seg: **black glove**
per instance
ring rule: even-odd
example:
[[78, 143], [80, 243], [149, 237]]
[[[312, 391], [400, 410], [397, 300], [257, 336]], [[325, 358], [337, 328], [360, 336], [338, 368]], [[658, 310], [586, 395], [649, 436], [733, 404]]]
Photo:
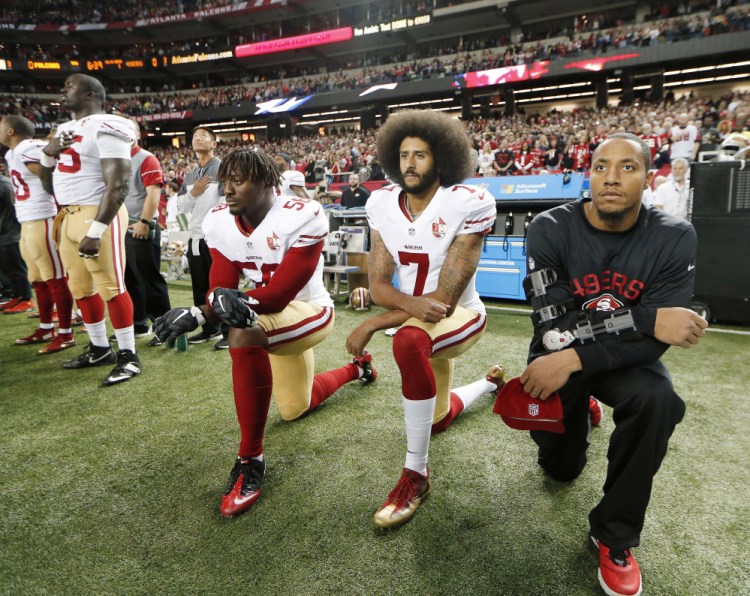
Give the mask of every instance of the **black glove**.
[[240, 328], [253, 327], [257, 321], [257, 315], [250, 305], [258, 302], [239, 290], [223, 288], [216, 288], [208, 297], [208, 301], [214, 311], [221, 319], [225, 323], [231, 327]]
[[177, 338], [181, 335], [193, 331], [201, 325], [205, 324], [206, 320], [201, 311], [198, 307], [193, 306], [188, 308], [174, 308], [156, 319], [153, 325], [153, 332], [161, 341], [166, 343], [168, 347], [173, 346]]

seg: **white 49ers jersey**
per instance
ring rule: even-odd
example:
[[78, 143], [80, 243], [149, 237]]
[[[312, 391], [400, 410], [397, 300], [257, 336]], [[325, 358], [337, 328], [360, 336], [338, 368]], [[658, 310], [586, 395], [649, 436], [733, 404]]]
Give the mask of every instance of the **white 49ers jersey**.
[[[58, 159], [57, 165], [53, 173], [53, 182], [56, 198], [61, 205], [98, 205], [105, 190], [105, 186], [100, 162], [101, 158], [120, 158], [130, 160], [130, 150], [134, 135], [133, 127], [130, 121], [119, 116], [108, 114], [97, 114], [62, 124], [57, 129], [56, 136], [60, 137], [63, 133], [74, 134], [75, 143], [63, 152]], [[106, 151], [102, 152], [106, 143]]]
[[[412, 221], [405, 204], [405, 195], [401, 187], [393, 184], [373, 193], [365, 206], [370, 227], [377, 230], [396, 265], [397, 281], [401, 292], [417, 296], [433, 292], [437, 287], [439, 274], [450, 247], [456, 236], [463, 234], [486, 233], [491, 229], [496, 217], [495, 199], [489, 192], [476, 186], [458, 185], [439, 188], [427, 207], [416, 220]], [[458, 302], [459, 305], [476, 312], [486, 312], [475, 287], [475, 273]]]
[[[312, 246], [326, 239], [329, 229], [328, 220], [320, 204], [310, 199], [278, 197], [273, 206], [260, 225], [249, 233], [241, 225], [235, 216], [231, 215], [227, 204], [219, 204], [204, 218], [203, 233], [208, 246], [219, 251], [259, 287], [266, 285], [276, 269], [291, 248]], [[333, 303], [323, 281], [323, 258], [321, 254], [314, 274], [294, 299], [332, 308]]]
[[41, 183], [41, 179], [30, 171], [26, 164], [40, 162], [42, 149], [48, 142], [40, 140], [27, 139], [20, 142], [16, 147], [5, 154], [5, 158], [10, 170], [10, 178], [15, 190], [16, 201], [15, 206], [16, 216], [19, 223], [53, 217], [57, 214], [57, 206], [54, 198], [45, 191]]
[[290, 169], [282, 173], [281, 178], [281, 182], [278, 191], [279, 196], [298, 197], [291, 189], [292, 186], [298, 186], [305, 187], [305, 179], [303, 173], [295, 170]]

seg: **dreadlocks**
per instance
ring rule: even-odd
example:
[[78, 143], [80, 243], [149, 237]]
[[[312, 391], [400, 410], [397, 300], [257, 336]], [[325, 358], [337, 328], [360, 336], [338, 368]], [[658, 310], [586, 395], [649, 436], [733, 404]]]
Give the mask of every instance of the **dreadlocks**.
[[380, 129], [377, 136], [377, 151], [381, 166], [388, 177], [403, 187], [404, 182], [400, 167], [399, 150], [403, 139], [407, 137], [417, 137], [428, 143], [433, 155], [441, 185], [452, 186], [471, 176], [473, 170], [470, 140], [461, 122], [441, 112], [434, 112], [426, 110], [405, 110], [392, 115]]
[[280, 186], [281, 178], [277, 165], [271, 157], [261, 151], [246, 149], [235, 149], [222, 159], [218, 174], [218, 180], [227, 180], [231, 171], [241, 179], [261, 183], [264, 188]]

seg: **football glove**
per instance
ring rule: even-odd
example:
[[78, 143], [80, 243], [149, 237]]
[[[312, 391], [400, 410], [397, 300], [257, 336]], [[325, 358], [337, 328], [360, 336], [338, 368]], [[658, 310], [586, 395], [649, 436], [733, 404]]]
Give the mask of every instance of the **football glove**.
[[198, 327], [206, 323], [206, 320], [200, 308], [193, 306], [189, 308], [174, 308], [156, 319], [153, 325], [153, 332], [161, 341], [167, 344], [167, 347], [172, 347], [179, 336], [193, 331]]
[[221, 319], [225, 323], [231, 327], [240, 328], [252, 327], [256, 324], [258, 315], [251, 307], [252, 304], [257, 304], [258, 302], [246, 294], [236, 289], [218, 288], [208, 295], [208, 301], [214, 311]]

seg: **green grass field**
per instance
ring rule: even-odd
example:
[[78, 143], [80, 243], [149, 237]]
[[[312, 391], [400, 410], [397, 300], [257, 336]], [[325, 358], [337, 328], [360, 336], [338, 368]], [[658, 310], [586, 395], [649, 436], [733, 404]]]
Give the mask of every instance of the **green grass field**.
[[[380, 376], [373, 386], [348, 385], [311, 415], [292, 423], [283, 422], [272, 403], [264, 444], [269, 473], [262, 498], [245, 516], [227, 521], [218, 514], [219, 498], [235, 456], [238, 433], [232, 397], [229, 353], [213, 351], [212, 345], [192, 346], [186, 354], [147, 346], [147, 340], [137, 340], [145, 372], [133, 381], [107, 389], [99, 386], [108, 368], [64, 372], [58, 363], [79, 352], [79, 348], [41, 358], [33, 346], [11, 346], [13, 339], [29, 333], [36, 324], [24, 315], [0, 316], [0, 433], [0, 586], [4, 594], [199, 594], [245, 592], [255, 594], [485, 594], [556, 595], [599, 594], [595, 560], [586, 547], [587, 511], [597, 503], [604, 479], [608, 438], [613, 428], [609, 409], [603, 425], [592, 432], [589, 464], [579, 479], [568, 486], [546, 479], [535, 464], [535, 449], [527, 434], [509, 429], [491, 411], [491, 397], [482, 397], [430, 446], [433, 493], [409, 524], [391, 533], [378, 533], [370, 518], [398, 478], [406, 450], [398, 372], [390, 352], [391, 339], [379, 332], [370, 344]], [[677, 429], [656, 482], [638, 556], [647, 595], [730, 595], [750, 593], [750, 450], [748, 400], [750, 336], [710, 333], [695, 350], [670, 349], [665, 358], [689, 412]], [[527, 316], [491, 310], [486, 336], [456, 365], [456, 385], [483, 377], [492, 363], [501, 362], [514, 376], [522, 372], [531, 326]], [[335, 332], [316, 352], [318, 370], [339, 366], [350, 360], [343, 347], [346, 334], [365, 316], [338, 306]], [[186, 285], [171, 285], [172, 305], [190, 304]], [[77, 332], [81, 348], [87, 335]]]

